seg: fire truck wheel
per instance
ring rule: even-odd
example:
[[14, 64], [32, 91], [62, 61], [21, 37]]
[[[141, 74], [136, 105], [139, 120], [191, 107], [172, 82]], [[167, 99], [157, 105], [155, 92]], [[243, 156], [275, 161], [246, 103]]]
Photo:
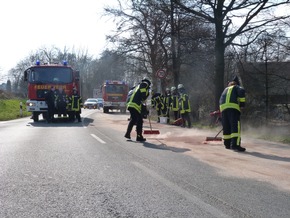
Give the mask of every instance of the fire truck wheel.
[[43, 112], [45, 113], [42, 113], [42, 116], [44, 120], [47, 120], [48, 115], [47, 112]]
[[34, 112], [33, 115], [33, 120], [34, 122], [38, 122], [39, 120], [39, 114], [36, 112]]
[[103, 110], [104, 113], [108, 113], [109, 111], [110, 110], [106, 107], [104, 107]]
[[127, 113], [126, 112], [126, 107], [125, 109], [123, 108], [119, 111], [123, 114]]

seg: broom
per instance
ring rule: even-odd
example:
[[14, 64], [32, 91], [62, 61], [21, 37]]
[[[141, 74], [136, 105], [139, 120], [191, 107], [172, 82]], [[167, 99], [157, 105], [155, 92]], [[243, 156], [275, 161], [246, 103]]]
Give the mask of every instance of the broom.
[[143, 134], [160, 134], [159, 130], [152, 130], [152, 127], [150, 118], [150, 114], [149, 113], [148, 117], [150, 128], [150, 130], [145, 130], [144, 129]]
[[224, 129], [221, 129], [216, 135], [215, 137], [206, 137], [206, 141], [222, 141], [222, 137], [217, 137], [222, 131]]

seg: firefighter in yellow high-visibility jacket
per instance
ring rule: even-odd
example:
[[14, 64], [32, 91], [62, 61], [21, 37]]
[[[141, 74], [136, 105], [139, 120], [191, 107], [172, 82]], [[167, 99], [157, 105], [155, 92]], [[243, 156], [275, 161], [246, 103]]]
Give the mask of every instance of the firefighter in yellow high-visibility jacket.
[[236, 75], [230, 83], [229, 81], [228, 87], [226, 87], [221, 95], [219, 102], [220, 106], [220, 110], [222, 114], [223, 136], [225, 148], [228, 149], [232, 149], [236, 151], [243, 152], [247, 149], [243, 148], [245, 147], [241, 147], [241, 125], [240, 120], [241, 108], [245, 106], [245, 89], [240, 86], [239, 78]]
[[186, 121], [189, 129], [190, 127], [191, 129], [191, 120], [190, 115], [191, 111], [191, 107], [188, 94], [185, 92], [185, 88], [184, 88], [183, 84], [179, 84], [178, 86], [179, 98], [179, 104], [180, 114], [183, 121], [182, 127], [186, 127]]
[[131, 117], [130, 121], [127, 127], [127, 130], [124, 137], [128, 139], [131, 139], [131, 132], [134, 125], [136, 125], [136, 129], [137, 133], [136, 141], [138, 141], [142, 142], [146, 141], [146, 137], [145, 139], [142, 134], [143, 124], [142, 106], [146, 101], [149, 95], [149, 91], [151, 83], [148, 78], [143, 78], [140, 84], [133, 89], [133, 91], [129, 97], [128, 95], [127, 108], [130, 113]]
[[164, 104], [164, 96], [160, 93], [158, 93], [152, 92], [151, 102], [152, 106], [152, 108], [155, 108], [157, 113], [157, 120], [158, 124], [160, 121], [160, 117], [161, 117], [165, 116], [166, 112], [166, 108]]
[[170, 110], [173, 111], [174, 116], [175, 120], [179, 119], [180, 115], [179, 117], [179, 107], [178, 103], [179, 95], [177, 91], [176, 87], [172, 86], [174, 87], [171, 87], [171, 101]]
[[70, 103], [72, 111], [74, 111], [74, 117], [73, 122], [75, 118], [79, 121], [77, 122], [81, 122], [81, 118], [80, 113], [81, 115], [82, 100], [81, 96], [80, 96], [75, 88], [73, 89], [73, 93], [71, 97], [70, 98]]

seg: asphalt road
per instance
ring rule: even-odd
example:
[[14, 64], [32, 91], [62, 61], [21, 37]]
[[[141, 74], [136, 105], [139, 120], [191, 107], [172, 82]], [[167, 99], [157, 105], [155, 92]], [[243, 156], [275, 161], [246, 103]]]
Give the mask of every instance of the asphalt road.
[[[0, 217], [146, 217], [207, 217], [290, 217], [290, 192], [287, 188], [287, 182], [289, 178], [289, 148], [281, 146], [277, 147], [287, 152], [286, 156], [278, 158], [260, 158], [258, 154], [263, 154], [262, 150], [257, 151], [248, 146], [247, 155], [231, 151], [227, 151], [217, 144], [204, 144], [199, 140], [204, 137], [203, 133], [193, 131], [165, 125], [153, 124], [154, 128], [158, 127], [162, 133], [158, 136], [149, 135], [145, 143], [134, 142], [134, 130], [132, 134], [133, 141], [127, 141], [124, 137], [129, 115], [122, 115], [118, 113], [105, 114], [98, 110], [83, 110], [83, 118], [81, 123], [46, 123], [41, 121], [36, 123], [27, 118], [6, 122], [0, 122]], [[284, 180], [279, 180], [285, 184], [282, 188], [272, 183], [262, 176], [258, 177], [249, 173], [251, 169], [245, 167], [251, 160], [259, 166], [267, 166], [267, 162], [275, 161], [285, 168]], [[144, 123], [144, 128], [148, 128], [148, 123]], [[235, 166], [233, 171], [230, 166]]]

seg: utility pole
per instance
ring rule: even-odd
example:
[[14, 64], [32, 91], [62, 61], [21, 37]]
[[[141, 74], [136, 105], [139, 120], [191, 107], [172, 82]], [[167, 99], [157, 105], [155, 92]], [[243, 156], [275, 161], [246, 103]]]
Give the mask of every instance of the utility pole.
[[177, 65], [176, 48], [176, 34], [174, 18], [174, 4], [173, 0], [169, 1], [171, 2], [170, 19], [171, 17], [171, 44], [172, 62], [172, 71], [173, 75], [174, 85], [177, 86], [179, 82], [179, 79]]
[[269, 106], [269, 87], [268, 70], [268, 46], [271, 42], [271, 40], [270, 35], [269, 37], [267, 33], [264, 37], [263, 42], [264, 40], [264, 48], [265, 66], [265, 113], [266, 125], [268, 124]]
[[269, 90], [268, 83], [268, 64], [267, 49], [267, 40], [265, 43], [265, 93], [266, 97], [265, 101], [266, 109], [266, 126], [268, 123], [268, 118], [269, 102], [269, 93], [267, 92], [269, 92], [268, 88]]

